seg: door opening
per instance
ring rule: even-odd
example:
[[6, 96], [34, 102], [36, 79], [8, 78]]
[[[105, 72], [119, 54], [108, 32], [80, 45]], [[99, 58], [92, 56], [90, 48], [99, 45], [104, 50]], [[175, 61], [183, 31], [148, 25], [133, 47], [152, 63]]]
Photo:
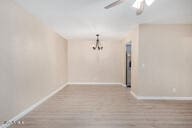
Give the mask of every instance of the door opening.
[[128, 45], [127, 43], [126, 46], [126, 85], [127, 87], [131, 87], [131, 69], [132, 65], [131, 56], [131, 40]]

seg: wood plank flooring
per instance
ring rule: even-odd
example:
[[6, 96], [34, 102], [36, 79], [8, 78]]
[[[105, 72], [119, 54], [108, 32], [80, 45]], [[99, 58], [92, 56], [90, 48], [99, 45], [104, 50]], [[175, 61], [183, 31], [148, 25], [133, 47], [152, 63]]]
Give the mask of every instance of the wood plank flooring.
[[137, 100], [130, 94], [128, 89], [121, 86], [95, 86], [89, 85], [78, 86], [70, 85], [65, 88], [59, 92], [57, 94], [41, 105], [22, 119], [25, 123], [24, 125], [16, 126], [16, 125], [11, 128], [192, 128], [192, 101], [143, 101]]

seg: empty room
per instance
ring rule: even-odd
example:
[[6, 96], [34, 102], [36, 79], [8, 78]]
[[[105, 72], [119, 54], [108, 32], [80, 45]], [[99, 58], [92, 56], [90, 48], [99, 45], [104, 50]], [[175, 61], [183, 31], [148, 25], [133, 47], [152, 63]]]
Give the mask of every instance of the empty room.
[[192, 0], [0, 0], [0, 128], [192, 128]]

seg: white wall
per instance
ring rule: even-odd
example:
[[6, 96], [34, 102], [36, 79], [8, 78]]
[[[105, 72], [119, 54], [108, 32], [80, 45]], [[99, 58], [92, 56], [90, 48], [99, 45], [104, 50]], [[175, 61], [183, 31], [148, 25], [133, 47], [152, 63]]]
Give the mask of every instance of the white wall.
[[[176, 25], [140, 25], [139, 30], [139, 78], [138, 80], [139, 84], [135, 94], [145, 96], [161, 96], [192, 97], [192, 25], [183, 25]], [[173, 90], [176, 89], [176, 92]]]
[[89, 82], [104, 83], [122, 83], [122, 67], [121, 50], [121, 45], [120, 41], [103, 41], [104, 50], [100, 51], [96, 50], [95, 52], [92, 48], [93, 45], [95, 45], [95, 40], [85, 41], [87, 40], [70, 40], [68, 46], [68, 55], [69, 75], [69, 82], [76, 83], [85, 83]]
[[19, 113], [40, 99], [46, 96], [52, 91], [56, 89], [63, 84], [67, 82], [67, 41], [49, 29], [40, 22], [35, 18], [29, 14], [15, 3], [11, 0], [1, 0], [0, 3], [0, 68], [0, 121], [5, 121], [11, 118]]

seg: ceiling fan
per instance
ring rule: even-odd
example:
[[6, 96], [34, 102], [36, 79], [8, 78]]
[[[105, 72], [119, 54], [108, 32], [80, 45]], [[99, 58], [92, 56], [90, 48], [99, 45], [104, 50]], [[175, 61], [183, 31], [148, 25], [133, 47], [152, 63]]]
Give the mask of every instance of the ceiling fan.
[[[137, 15], [141, 15], [143, 13], [145, 5], [149, 6], [153, 5], [151, 4], [156, 0], [136, 0], [132, 6], [137, 9], [136, 14]], [[103, 8], [108, 9], [109, 9], [120, 4], [125, 2], [129, 0], [118, 0], [114, 2]]]

